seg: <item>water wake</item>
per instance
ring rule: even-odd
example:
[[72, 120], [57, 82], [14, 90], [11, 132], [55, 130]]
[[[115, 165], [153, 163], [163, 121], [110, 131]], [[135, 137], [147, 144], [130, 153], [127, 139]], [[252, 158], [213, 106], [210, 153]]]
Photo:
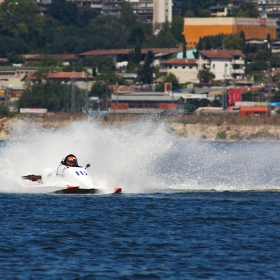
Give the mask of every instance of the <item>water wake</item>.
[[279, 189], [279, 143], [211, 143], [195, 141], [187, 137], [178, 138], [169, 132], [167, 125], [163, 122], [144, 121], [132, 122], [124, 126], [105, 126], [96, 121], [90, 120], [72, 122], [69, 126], [59, 129], [42, 130], [30, 121], [20, 121], [14, 125], [11, 139], [0, 150], [1, 155], [0, 170], [0, 191], [11, 192], [20, 192], [19, 180], [21, 175], [32, 174], [40, 174], [46, 169], [50, 167], [56, 168], [63, 157], [71, 152], [76, 155], [80, 165], [92, 164], [88, 171], [96, 185], [104, 190], [109, 186], [122, 186], [124, 193], [136, 193], [181, 190], [179, 191], [210, 190], [224, 191], [263, 190]]

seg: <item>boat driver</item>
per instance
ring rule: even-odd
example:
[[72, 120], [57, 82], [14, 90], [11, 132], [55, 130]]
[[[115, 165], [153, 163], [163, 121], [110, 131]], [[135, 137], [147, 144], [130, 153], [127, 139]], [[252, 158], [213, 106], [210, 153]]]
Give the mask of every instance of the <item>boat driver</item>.
[[76, 156], [72, 154], [71, 154], [67, 156], [66, 156], [64, 160], [63, 159], [61, 163], [67, 166], [74, 167], [79, 167]]

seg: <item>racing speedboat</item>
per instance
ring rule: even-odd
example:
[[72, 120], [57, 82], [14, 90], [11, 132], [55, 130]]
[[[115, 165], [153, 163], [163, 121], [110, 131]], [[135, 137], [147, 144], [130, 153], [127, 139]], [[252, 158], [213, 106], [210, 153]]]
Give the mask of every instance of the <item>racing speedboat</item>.
[[[28, 193], [45, 193], [68, 194], [97, 194], [103, 192], [99, 189], [95, 188], [92, 179], [86, 170], [90, 165], [88, 163], [84, 169], [82, 166], [73, 167], [64, 165], [62, 161], [55, 172], [51, 169], [46, 169], [43, 175], [35, 175], [33, 174], [29, 175], [21, 176], [21, 183], [23, 192]], [[112, 190], [112, 193], [122, 193], [122, 188], [117, 187]]]

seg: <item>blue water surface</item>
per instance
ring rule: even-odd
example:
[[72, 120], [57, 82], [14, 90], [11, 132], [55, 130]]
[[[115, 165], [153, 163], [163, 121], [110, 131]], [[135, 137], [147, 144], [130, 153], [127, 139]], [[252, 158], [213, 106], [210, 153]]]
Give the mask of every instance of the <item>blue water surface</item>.
[[170, 191], [166, 193], [108, 195], [41, 195], [19, 194], [0, 194], [0, 226], [1, 230], [0, 249], [0, 279], [6, 279], [280, 279], [279, 247], [280, 243], [280, 193], [276, 191], [219, 192], [213, 191]]

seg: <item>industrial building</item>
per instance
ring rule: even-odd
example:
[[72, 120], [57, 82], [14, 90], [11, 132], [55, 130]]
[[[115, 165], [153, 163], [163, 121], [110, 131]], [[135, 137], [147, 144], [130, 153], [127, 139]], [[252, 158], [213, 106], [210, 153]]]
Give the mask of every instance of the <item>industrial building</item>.
[[183, 31], [188, 49], [195, 48], [200, 39], [206, 36], [212, 36], [220, 34], [239, 34], [242, 30], [245, 34], [246, 40], [255, 38], [262, 39], [266, 39], [269, 33], [271, 40], [276, 39], [277, 21], [276, 19], [260, 18], [242, 18], [220, 17], [215, 18], [211, 17], [212, 18], [184, 18], [184, 29]]

